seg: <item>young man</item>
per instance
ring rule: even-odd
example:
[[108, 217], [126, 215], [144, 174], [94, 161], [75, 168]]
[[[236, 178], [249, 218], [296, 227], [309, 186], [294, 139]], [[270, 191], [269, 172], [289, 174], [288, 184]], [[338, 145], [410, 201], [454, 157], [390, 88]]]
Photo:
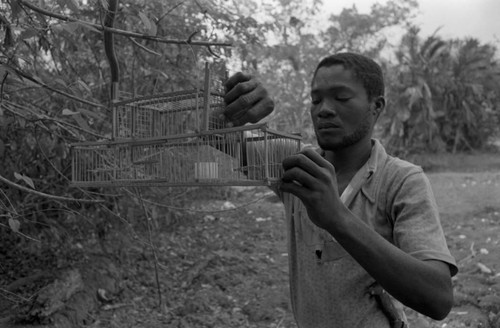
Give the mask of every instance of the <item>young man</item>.
[[[340, 53], [323, 59], [318, 65], [311, 83], [311, 115], [320, 150], [306, 149], [282, 161], [284, 170], [280, 191], [285, 206], [288, 231], [290, 283], [292, 307], [296, 321], [301, 328], [346, 327], [403, 327], [405, 318], [398, 309], [401, 303], [435, 319], [443, 319], [450, 311], [453, 301], [451, 278], [457, 271], [454, 259], [449, 252], [439, 220], [437, 207], [429, 182], [421, 168], [399, 159], [387, 155], [382, 145], [372, 138], [373, 127], [385, 105], [383, 76], [380, 66], [367, 57], [350, 53]], [[272, 112], [274, 106], [265, 89], [256, 80], [238, 72], [227, 81], [226, 108], [225, 115], [235, 126], [258, 121]]]

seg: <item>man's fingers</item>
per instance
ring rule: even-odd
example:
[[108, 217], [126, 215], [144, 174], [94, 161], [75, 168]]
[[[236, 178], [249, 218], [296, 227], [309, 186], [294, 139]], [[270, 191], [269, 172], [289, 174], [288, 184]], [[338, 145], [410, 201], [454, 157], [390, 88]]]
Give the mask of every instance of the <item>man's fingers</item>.
[[228, 118], [234, 115], [239, 111], [243, 111], [249, 109], [253, 105], [261, 100], [268, 97], [266, 89], [258, 82], [254, 80], [245, 82], [239, 84], [226, 94], [224, 99], [226, 104], [225, 114]]
[[308, 189], [314, 187], [314, 179], [309, 172], [305, 171], [298, 167], [294, 167], [284, 172], [281, 180], [283, 184], [294, 184], [303, 188], [307, 188]]
[[232, 126], [239, 126], [248, 123], [256, 123], [271, 113], [274, 108], [274, 103], [268, 95], [267, 91], [259, 82], [248, 75], [239, 72], [230, 77], [225, 83], [226, 93], [224, 97], [224, 101], [226, 105], [223, 114]]
[[270, 98], [266, 98], [261, 100], [253, 105], [251, 109], [245, 112], [240, 112], [235, 115], [236, 116], [230, 117], [225, 116], [229, 119], [228, 120], [232, 122], [234, 126], [239, 126], [243, 125], [247, 123], [256, 123], [268, 115], [273, 111], [274, 107], [274, 102]]
[[[259, 82], [253, 79], [249, 76], [244, 75], [240, 72], [241, 76], [234, 75], [239, 78], [232, 81], [228, 80], [225, 85], [226, 87], [226, 93], [224, 97], [225, 104], [230, 104], [236, 100], [240, 97], [252, 91], [258, 87]], [[234, 77], [233, 75], [230, 79]]]
[[279, 185], [279, 190], [282, 192], [287, 192], [292, 194], [300, 198], [302, 198], [305, 194], [310, 192], [298, 183], [296, 182], [281, 182]]
[[226, 80], [224, 84], [225, 86], [226, 93], [233, 89], [238, 83], [243, 82], [249, 81], [253, 78], [251, 77], [253, 76], [245, 74], [241, 72], [237, 72]]
[[309, 159], [314, 163], [319, 166], [325, 168], [330, 168], [332, 167], [331, 163], [326, 160], [321, 154], [322, 153], [312, 148], [304, 148], [300, 153], [307, 157]]
[[282, 163], [285, 174], [288, 170], [292, 170], [294, 168], [299, 168], [312, 176], [316, 178], [324, 178], [324, 174], [321, 171], [321, 167], [317, 163], [313, 161], [307, 156], [301, 152], [297, 154], [290, 156], [284, 159]]

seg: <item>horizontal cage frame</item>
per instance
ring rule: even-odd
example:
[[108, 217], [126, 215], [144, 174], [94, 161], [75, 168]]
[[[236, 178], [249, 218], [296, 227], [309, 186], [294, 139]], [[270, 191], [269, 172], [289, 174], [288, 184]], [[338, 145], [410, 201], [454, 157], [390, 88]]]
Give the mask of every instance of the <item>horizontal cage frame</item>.
[[82, 187], [129, 186], [179, 186], [270, 185], [278, 181], [282, 173], [281, 163], [284, 158], [300, 150], [301, 136], [276, 131], [269, 128], [266, 123], [247, 125], [246, 126], [204, 131], [192, 134], [183, 134], [164, 137], [133, 139], [134, 138], [101, 142], [85, 142], [72, 145], [72, 185]]

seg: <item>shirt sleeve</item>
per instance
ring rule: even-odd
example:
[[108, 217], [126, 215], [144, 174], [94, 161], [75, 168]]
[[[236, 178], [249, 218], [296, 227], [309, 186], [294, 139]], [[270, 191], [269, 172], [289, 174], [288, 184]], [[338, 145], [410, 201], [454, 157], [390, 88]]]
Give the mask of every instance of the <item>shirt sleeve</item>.
[[395, 245], [404, 251], [421, 260], [441, 260], [449, 265], [453, 277], [458, 271], [456, 263], [448, 248], [443, 230], [440, 221], [438, 208], [435, 199], [429, 180], [420, 169], [419, 171], [410, 173], [404, 178], [397, 189], [392, 201], [391, 211], [391, 215], [394, 221], [393, 237]]

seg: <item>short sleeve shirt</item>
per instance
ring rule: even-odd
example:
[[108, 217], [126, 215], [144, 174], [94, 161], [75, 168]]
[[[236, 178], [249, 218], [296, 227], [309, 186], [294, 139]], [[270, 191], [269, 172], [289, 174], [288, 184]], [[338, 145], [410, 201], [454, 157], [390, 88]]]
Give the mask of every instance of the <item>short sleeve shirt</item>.
[[[330, 234], [314, 225], [308, 217], [306, 210], [300, 199], [286, 192], [283, 196], [288, 233], [288, 243], [291, 301], [295, 318], [300, 328], [367, 327], [390, 327], [389, 322], [379, 307], [375, 299], [368, 294], [368, 288], [376, 282], [334, 239]], [[421, 168], [403, 160], [388, 155], [379, 141], [373, 140], [372, 152], [368, 161], [355, 175], [341, 198], [344, 203], [357, 218], [361, 219], [387, 240], [402, 250], [420, 260], [439, 260], [449, 264], [452, 274], [457, 274], [456, 262], [449, 252], [439, 218], [438, 210], [430, 184]]]

